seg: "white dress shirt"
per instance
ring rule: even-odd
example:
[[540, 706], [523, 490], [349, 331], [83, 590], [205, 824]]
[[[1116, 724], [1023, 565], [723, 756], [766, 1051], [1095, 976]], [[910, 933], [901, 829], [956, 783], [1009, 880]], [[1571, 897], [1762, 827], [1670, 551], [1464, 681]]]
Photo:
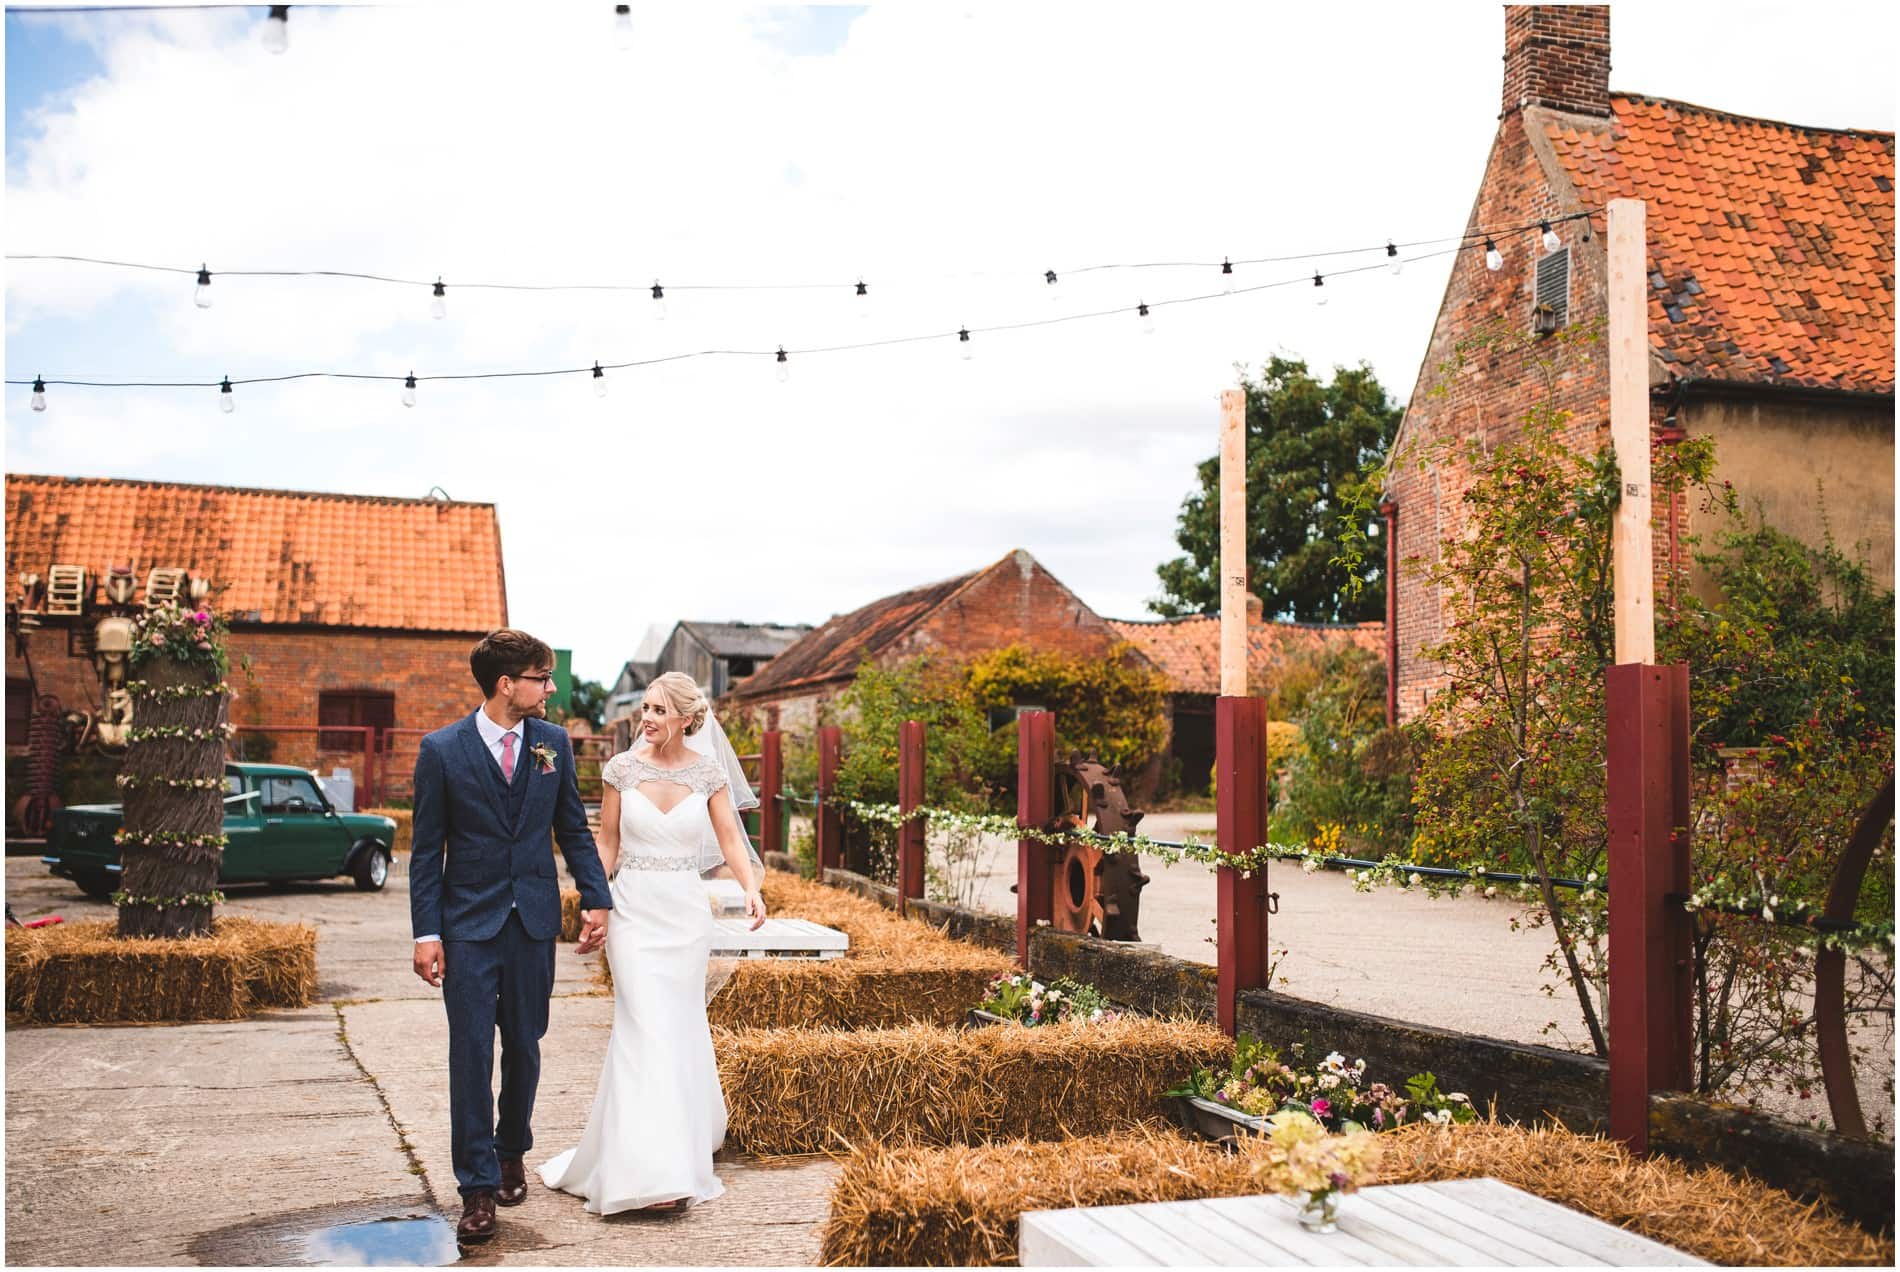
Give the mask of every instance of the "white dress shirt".
[[[504, 729], [490, 718], [485, 710], [479, 709], [475, 712], [477, 728], [483, 742], [500, 771], [503, 751], [502, 737], [513, 734], [513, 762], [517, 770], [526, 758], [522, 750], [525, 740], [525, 724], [519, 721], [511, 729]], [[440, 940], [439, 933], [415, 939], [417, 944]], [[518, 908], [511, 901], [511, 909]]]

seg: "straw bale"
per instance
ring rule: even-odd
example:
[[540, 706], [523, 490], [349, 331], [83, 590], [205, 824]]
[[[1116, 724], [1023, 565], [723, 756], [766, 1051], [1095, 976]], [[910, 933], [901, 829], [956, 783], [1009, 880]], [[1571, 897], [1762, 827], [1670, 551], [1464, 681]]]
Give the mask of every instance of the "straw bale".
[[1488, 1176], [1721, 1265], [1893, 1265], [1896, 1251], [1891, 1237], [1875, 1238], [1818, 1203], [1804, 1203], [1769, 1185], [1710, 1166], [1692, 1167], [1666, 1157], [1637, 1158], [1617, 1142], [1556, 1127], [1530, 1127], [1488, 1122], [1456, 1127], [1414, 1125], [1393, 1133], [1379, 1173], [1379, 1183], [1395, 1183]]
[[387, 817], [394, 821], [396, 826], [393, 838], [394, 842], [390, 846], [392, 854], [400, 854], [409, 852], [412, 845], [412, 828], [413, 812], [408, 808], [366, 808], [359, 811], [365, 814]]
[[[825, 1265], [1008, 1265], [1016, 1263], [1018, 1220], [1024, 1211], [1245, 1195], [1261, 1192], [1250, 1171], [1260, 1140], [1244, 1135], [1236, 1153], [1165, 1130], [1143, 1130], [1049, 1142], [1012, 1141], [971, 1147], [864, 1146], [845, 1160], [831, 1197], [821, 1256]], [[1893, 1265], [1894, 1243], [1755, 1180], [1664, 1158], [1636, 1159], [1616, 1143], [1555, 1128], [1477, 1123], [1445, 1127], [1414, 1125], [1383, 1137], [1385, 1152], [1371, 1183], [1385, 1184], [1489, 1176], [1720, 1265]]]
[[7, 1010], [28, 1021], [52, 1023], [143, 1022], [238, 1019], [259, 1007], [307, 1006], [316, 992], [316, 932], [309, 926], [221, 916], [209, 936], [171, 939], [119, 939], [114, 920], [73, 923], [38, 930], [8, 930], [6, 940]]
[[857, 1143], [966, 1144], [1002, 1137], [1054, 1139], [1166, 1123], [1162, 1091], [1195, 1068], [1230, 1061], [1232, 1040], [1204, 1023], [1124, 1018], [1114, 1021], [1025, 1028], [962, 1030], [919, 1024], [876, 1030], [786, 1029], [716, 1030], [714, 1042], [729, 1110], [729, 1141], [746, 1151], [768, 1155], [846, 1151]]
[[[561, 926], [559, 941], [570, 943], [578, 942], [582, 920], [581, 916], [580, 895], [577, 889], [565, 888], [560, 890], [561, 910]], [[604, 957], [601, 965], [605, 966]]]

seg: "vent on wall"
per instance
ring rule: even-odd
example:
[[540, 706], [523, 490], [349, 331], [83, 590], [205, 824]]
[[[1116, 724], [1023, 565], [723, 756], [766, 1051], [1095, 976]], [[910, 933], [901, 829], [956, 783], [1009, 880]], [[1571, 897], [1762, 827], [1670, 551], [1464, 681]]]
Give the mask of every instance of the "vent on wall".
[[1552, 331], [1567, 324], [1570, 249], [1565, 247], [1537, 259], [1536, 271], [1535, 309], [1542, 315], [1547, 313]]

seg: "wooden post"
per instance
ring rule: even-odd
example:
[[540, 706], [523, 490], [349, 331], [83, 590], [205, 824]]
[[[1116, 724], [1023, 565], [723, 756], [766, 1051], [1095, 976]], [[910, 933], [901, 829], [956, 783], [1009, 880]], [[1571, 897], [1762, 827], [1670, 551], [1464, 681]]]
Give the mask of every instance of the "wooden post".
[[[923, 722], [911, 720], [903, 722], [900, 730], [898, 800], [901, 813], [909, 814], [922, 807], [924, 800], [925, 739], [926, 727]], [[898, 889], [901, 903], [907, 913], [909, 900], [924, 898], [925, 826], [922, 818], [903, 821], [898, 832]]]
[[815, 823], [817, 876], [822, 881], [825, 870], [843, 867], [843, 826], [841, 814], [833, 804], [837, 776], [841, 761], [841, 729], [837, 726], [824, 726], [818, 729], [819, 765], [817, 798], [819, 802]]
[[[1217, 844], [1223, 852], [1251, 851], [1266, 841], [1267, 817], [1266, 778], [1266, 716], [1264, 699], [1223, 695], [1216, 700]], [[1244, 878], [1238, 869], [1223, 865], [1217, 870], [1217, 982], [1219, 1026], [1231, 1036], [1237, 1031], [1237, 996], [1243, 989], [1264, 988], [1267, 982], [1267, 876], [1263, 868]]]
[[[1046, 711], [1024, 711], [1018, 717], [1018, 823], [1021, 828], [1046, 828], [1054, 817], [1054, 714]], [[1021, 838], [1018, 843], [1017, 926], [1018, 965], [1027, 970], [1030, 963], [1030, 937], [1039, 921], [1049, 921], [1053, 910], [1054, 874], [1050, 847], [1037, 839]]]
[[1651, 444], [1648, 393], [1648, 298], [1645, 203], [1635, 199], [1614, 199], [1608, 203], [1608, 322], [1611, 438], [1623, 488], [1612, 529], [1614, 660], [1619, 664], [1654, 662], [1654, 566], [1652, 558]]
[[1689, 728], [1688, 666], [1625, 664], [1607, 670], [1607, 772], [1609, 851], [1609, 1008], [1610, 1132], [1636, 1152], [1647, 1152], [1649, 1094], [1656, 1090], [1687, 1090], [1691, 1082], [1692, 923], [1680, 903], [1666, 899], [1690, 891]]
[[782, 835], [783, 766], [782, 761], [782, 732], [770, 728], [762, 734], [760, 807], [761, 825], [761, 855], [785, 851]]
[[1245, 418], [1246, 397], [1244, 390], [1234, 389], [1223, 391], [1220, 460], [1221, 695], [1244, 696], [1247, 692], [1247, 597], [1248, 563], [1246, 552], [1246, 441]]

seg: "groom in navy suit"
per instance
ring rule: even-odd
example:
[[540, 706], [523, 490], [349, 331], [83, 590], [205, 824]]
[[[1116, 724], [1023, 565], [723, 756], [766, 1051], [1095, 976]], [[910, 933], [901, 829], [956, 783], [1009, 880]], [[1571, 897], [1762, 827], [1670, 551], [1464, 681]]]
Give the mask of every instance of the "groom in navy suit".
[[[457, 1233], [460, 1242], [483, 1243], [496, 1232], [495, 1206], [519, 1204], [527, 1196], [523, 1155], [532, 1147], [531, 1118], [540, 1068], [539, 1041], [547, 1029], [562, 905], [549, 834], [558, 842], [581, 896], [583, 925], [577, 952], [587, 953], [603, 944], [612, 900], [581, 801], [568, 733], [545, 720], [545, 703], [555, 689], [551, 647], [525, 632], [504, 628], [485, 637], [470, 654], [471, 668], [486, 700], [471, 715], [422, 739], [415, 768], [410, 881], [415, 973], [442, 990], [448, 1018], [452, 1160], [464, 1206]], [[490, 1093], [497, 1025], [501, 1039], [499, 1119]]]

